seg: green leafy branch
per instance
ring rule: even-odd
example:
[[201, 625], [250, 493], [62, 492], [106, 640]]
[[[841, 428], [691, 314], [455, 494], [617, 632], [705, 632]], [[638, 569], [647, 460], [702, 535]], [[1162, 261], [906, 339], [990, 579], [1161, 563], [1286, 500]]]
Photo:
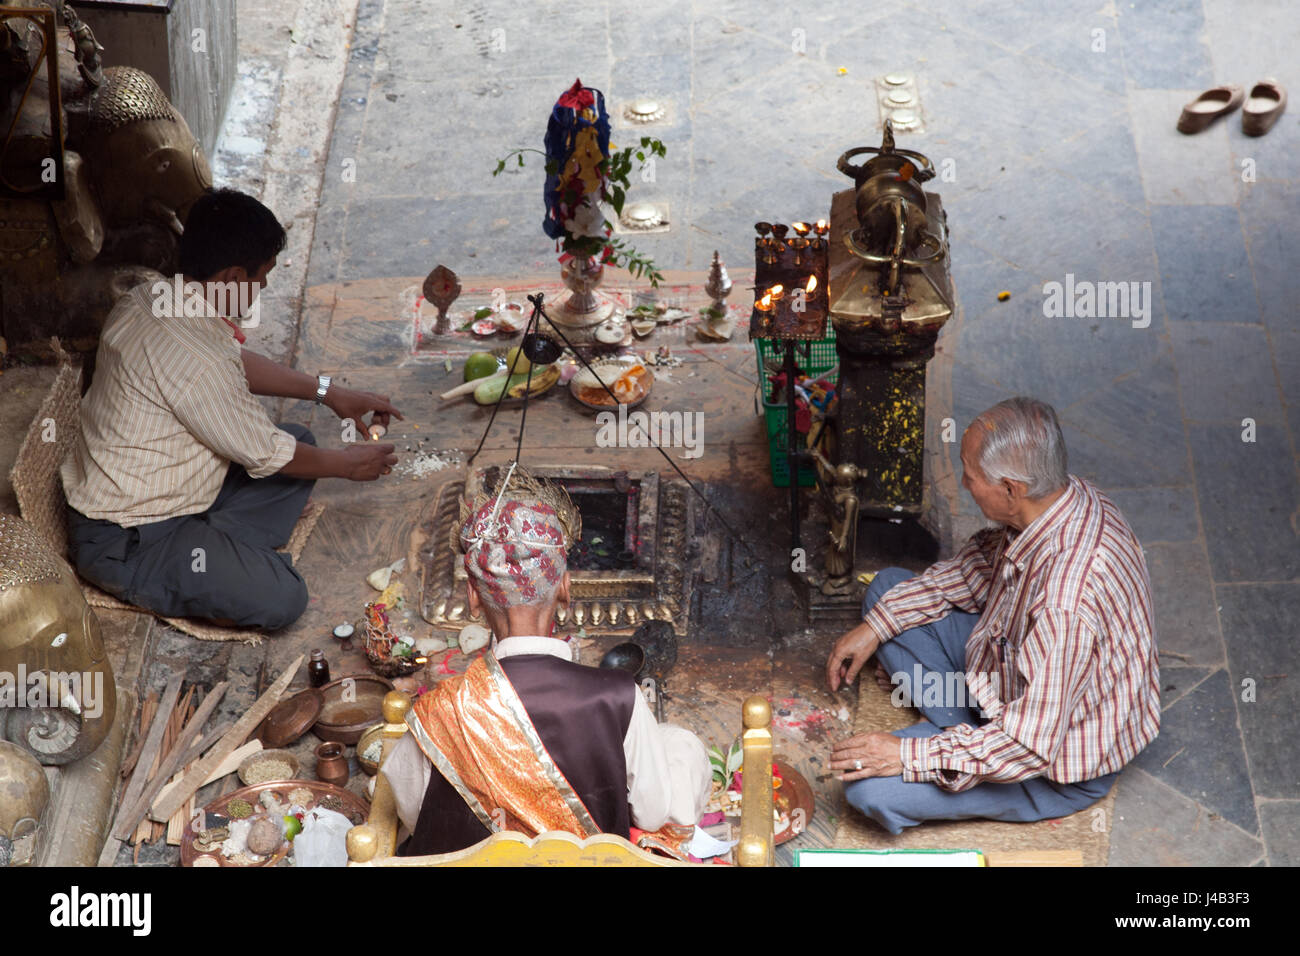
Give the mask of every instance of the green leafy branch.
[[627, 190], [630, 186], [633, 159], [641, 164], [638, 169], [643, 168], [647, 158], [647, 152], [654, 156], [666, 157], [666, 147], [661, 141], [652, 137], [642, 136], [638, 146], [626, 147], [611, 154], [602, 165], [606, 167], [602, 171], [608, 178], [610, 185], [609, 195], [604, 196], [618, 215], [622, 214]]
[[721, 783], [724, 789], [729, 787], [733, 772], [741, 769], [743, 762], [743, 745], [741, 740], [738, 736], [732, 743], [728, 751], [724, 753], [720, 748], [715, 745], [709, 748], [708, 755], [713, 777]]
[[[634, 277], [647, 279], [652, 287], [657, 287], [664, 277], [656, 267], [652, 257], [639, 251], [625, 240], [612, 237], [614, 225], [606, 218], [604, 223], [606, 236], [569, 236], [567, 231], [561, 245], [564, 252], [582, 258], [599, 258], [609, 249], [608, 262], [618, 268], [626, 268]], [[600, 164], [600, 174], [609, 184], [600, 197], [614, 209], [616, 216], [622, 214], [634, 169], [641, 170], [650, 157], [666, 157], [666, 144], [655, 138], [643, 135], [638, 144], [615, 151]], [[515, 169], [525, 167], [524, 153], [533, 152], [545, 156], [544, 151], [531, 148], [518, 148], [511, 151], [497, 161], [493, 176], [501, 174], [513, 160]], [[548, 177], [559, 172], [554, 161], [547, 161], [545, 170]]]
[[651, 257], [638, 251], [633, 246], [621, 239], [613, 238], [606, 243], [614, 249], [610, 259], [616, 265], [627, 269], [630, 273], [638, 278], [646, 278], [656, 289], [664, 277], [661, 271], [657, 269]]
[[[528, 152], [534, 152], [544, 156], [546, 155], [544, 151], [533, 148], [518, 148], [507, 153], [505, 156], [498, 160], [497, 165], [491, 174], [495, 177], [503, 172], [512, 157], [516, 159], [517, 168], [524, 168], [524, 162], [523, 153]], [[548, 175], [553, 164], [547, 163], [547, 169]]]

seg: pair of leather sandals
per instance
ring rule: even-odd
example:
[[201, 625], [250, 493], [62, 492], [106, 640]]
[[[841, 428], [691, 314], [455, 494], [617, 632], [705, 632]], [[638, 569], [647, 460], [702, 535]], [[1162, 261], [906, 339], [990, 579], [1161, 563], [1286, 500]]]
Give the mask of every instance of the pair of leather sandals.
[[1246, 135], [1261, 136], [1274, 125], [1285, 109], [1287, 100], [1286, 90], [1276, 81], [1269, 79], [1254, 84], [1247, 96], [1243, 86], [1225, 85], [1207, 90], [1183, 108], [1176, 129], [1185, 134], [1199, 133], [1208, 127], [1217, 119], [1244, 105], [1242, 115], [1242, 129]]

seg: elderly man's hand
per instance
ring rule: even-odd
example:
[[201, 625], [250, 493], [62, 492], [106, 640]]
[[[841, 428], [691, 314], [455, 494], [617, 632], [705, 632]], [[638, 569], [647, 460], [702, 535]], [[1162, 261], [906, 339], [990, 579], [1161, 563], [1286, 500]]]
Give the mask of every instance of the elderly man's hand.
[[852, 684], [859, 672], [880, 644], [880, 640], [874, 629], [865, 622], [839, 637], [828, 658], [826, 675], [829, 688], [833, 692], [838, 690], [842, 683], [846, 686]]
[[900, 754], [900, 739], [887, 732], [874, 732], [855, 736], [836, 743], [832, 752], [830, 766], [832, 770], [844, 771], [841, 781], [848, 782], [873, 777], [899, 776], [903, 770]]

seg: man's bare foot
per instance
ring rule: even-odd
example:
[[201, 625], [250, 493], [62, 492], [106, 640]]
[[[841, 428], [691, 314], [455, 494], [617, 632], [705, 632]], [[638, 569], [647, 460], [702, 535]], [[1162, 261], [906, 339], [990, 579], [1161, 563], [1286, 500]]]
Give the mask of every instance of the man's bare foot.
[[890, 678], [889, 674], [883, 663], [877, 661], [875, 673], [877, 685], [885, 690], [890, 691], [894, 690], [894, 685]]
[[901, 700], [902, 706], [909, 707], [914, 706], [906, 690], [901, 684], [895, 684], [883, 664], [877, 661], [876, 672], [876, 678], [878, 686], [887, 691], [892, 695], [897, 692], [901, 694]]

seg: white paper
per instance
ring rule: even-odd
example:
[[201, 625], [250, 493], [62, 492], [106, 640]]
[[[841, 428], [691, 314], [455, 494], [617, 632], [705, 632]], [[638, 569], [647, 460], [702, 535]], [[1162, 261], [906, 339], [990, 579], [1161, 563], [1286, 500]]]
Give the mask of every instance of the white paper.
[[694, 830], [694, 834], [686, 849], [689, 854], [700, 859], [707, 859], [724, 854], [737, 844], [738, 840], [726, 841], [717, 839], [698, 826]]

